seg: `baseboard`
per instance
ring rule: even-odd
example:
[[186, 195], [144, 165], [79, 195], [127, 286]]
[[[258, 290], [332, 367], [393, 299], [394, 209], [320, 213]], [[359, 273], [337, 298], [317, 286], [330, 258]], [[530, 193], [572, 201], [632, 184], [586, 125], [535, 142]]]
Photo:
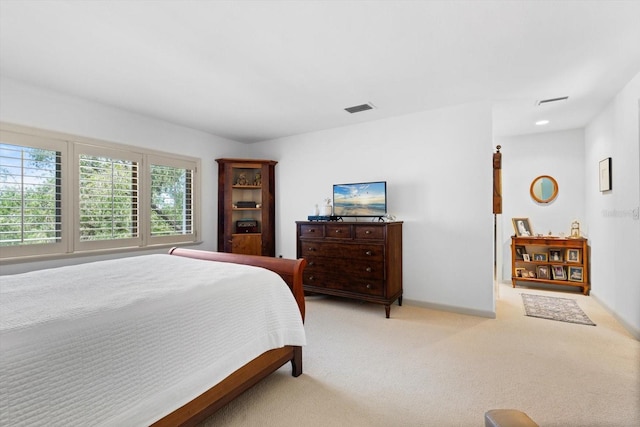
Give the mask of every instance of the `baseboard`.
[[491, 311], [479, 310], [441, 304], [431, 303], [422, 301], [414, 300], [403, 298], [403, 304], [405, 304], [419, 307], [437, 310], [451, 312], [459, 314], [495, 319], [496, 317], [496, 313]]
[[596, 300], [600, 305], [620, 323], [636, 340], [640, 341], [640, 329], [636, 328], [620, 316], [612, 309], [600, 298], [592, 290], [589, 295]]

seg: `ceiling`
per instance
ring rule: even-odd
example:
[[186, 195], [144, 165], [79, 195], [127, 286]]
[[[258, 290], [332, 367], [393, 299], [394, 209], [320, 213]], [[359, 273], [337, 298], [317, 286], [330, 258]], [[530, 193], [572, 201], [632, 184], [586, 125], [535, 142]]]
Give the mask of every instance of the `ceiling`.
[[[254, 142], [454, 105], [489, 100], [494, 104], [494, 135], [502, 136], [580, 128], [590, 121], [640, 69], [640, 1], [392, 1], [246, 1], [167, 0], [125, 1], [0, 0], [0, 76], [175, 123], [243, 142]], [[343, 108], [370, 102], [377, 108], [349, 115]], [[536, 100], [568, 96], [569, 100], [536, 107]], [[548, 126], [534, 126], [539, 119], [550, 119]]]

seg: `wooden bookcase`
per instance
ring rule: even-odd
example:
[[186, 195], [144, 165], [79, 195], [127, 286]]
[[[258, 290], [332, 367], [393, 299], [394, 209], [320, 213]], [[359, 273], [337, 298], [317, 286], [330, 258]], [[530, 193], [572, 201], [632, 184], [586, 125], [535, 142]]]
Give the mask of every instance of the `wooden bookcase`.
[[275, 169], [276, 161], [268, 160], [236, 159], [223, 158], [216, 159], [219, 168], [218, 179], [218, 251], [241, 254], [275, 256]]
[[589, 248], [587, 239], [581, 238], [526, 237], [512, 236], [511, 248], [512, 252], [512, 283], [514, 288], [518, 282], [530, 284], [541, 283], [556, 285], [580, 287], [585, 295], [590, 293], [589, 271]]

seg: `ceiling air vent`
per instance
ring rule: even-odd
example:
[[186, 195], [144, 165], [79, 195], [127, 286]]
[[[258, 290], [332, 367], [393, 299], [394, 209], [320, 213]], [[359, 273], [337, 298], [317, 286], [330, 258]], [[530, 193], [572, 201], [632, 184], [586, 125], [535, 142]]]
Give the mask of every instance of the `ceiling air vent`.
[[363, 104], [346, 108], [344, 109], [348, 112], [352, 114], [360, 112], [373, 109], [374, 107], [372, 104], [368, 103], [364, 104]]
[[553, 98], [541, 100], [536, 101], [536, 105], [539, 106], [555, 102], [564, 101], [568, 99], [568, 96], [564, 96], [564, 97]]

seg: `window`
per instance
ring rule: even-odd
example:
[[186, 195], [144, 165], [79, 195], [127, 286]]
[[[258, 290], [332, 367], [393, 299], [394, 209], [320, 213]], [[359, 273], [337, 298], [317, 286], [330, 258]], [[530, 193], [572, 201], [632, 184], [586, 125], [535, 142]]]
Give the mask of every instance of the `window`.
[[153, 245], [197, 241], [196, 190], [198, 160], [109, 144], [88, 143], [57, 139], [55, 134], [48, 138], [41, 137], [42, 131], [34, 131], [35, 135], [2, 131], [0, 145], [0, 258], [6, 258], [57, 253], [71, 253], [90, 250], [148, 246]]
[[66, 149], [66, 143], [48, 140], [32, 136], [16, 134], [2, 131], [0, 135], [0, 249], [2, 258], [7, 254], [17, 256], [35, 254], [64, 252], [65, 246], [63, 219], [62, 213], [64, 189], [62, 184], [64, 173], [63, 166], [63, 153]]
[[60, 179], [61, 153], [58, 151], [19, 146], [0, 143], [0, 184], [2, 188], [0, 208], [1, 223], [0, 228], [1, 240], [8, 245], [57, 243], [61, 238], [61, 190]]
[[120, 247], [142, 246], [141, 222], [139, 204], [139, 168], [143, 158], [142, 154], [90, 145], [75, 144], [76, 160], [74, 167], [77, 189], [74, 194], [77, 198], [76, 248], [83, 250]]
[[149, 205], [151, 226], [150, 235], [152, 241], [164, 241], [169, 242], [180, 240], [181, 236], [194, 235], [194, 217], [193, 213], [194, 207], [194, 178], [195, 172], [192, 164], [164, 157], [150, 156], [150, 170], [151, 196]]

